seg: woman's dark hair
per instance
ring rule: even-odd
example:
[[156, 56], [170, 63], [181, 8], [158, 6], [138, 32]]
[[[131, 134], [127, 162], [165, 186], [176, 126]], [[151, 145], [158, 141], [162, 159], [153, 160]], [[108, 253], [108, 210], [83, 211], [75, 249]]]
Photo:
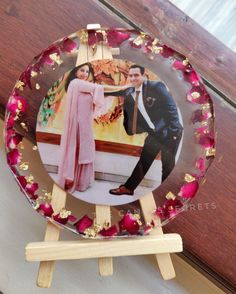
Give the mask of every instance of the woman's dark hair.
[[65, 91], [67, 92], [68, 87], [71, 81], [77, 78], [76, 74], [78, 70], [79, 69], [84, 66], [88, 66], [89, 70], [89, 74], [93, 75], [92, 76], [92, 79], [93, 83], [95, 79], [94, 75], [94, 71], [92, 66], [91, 63], [85, 63], [83, 64], [82, 64], [72, 69], [69, 74], [66, 80], [65, 85]]

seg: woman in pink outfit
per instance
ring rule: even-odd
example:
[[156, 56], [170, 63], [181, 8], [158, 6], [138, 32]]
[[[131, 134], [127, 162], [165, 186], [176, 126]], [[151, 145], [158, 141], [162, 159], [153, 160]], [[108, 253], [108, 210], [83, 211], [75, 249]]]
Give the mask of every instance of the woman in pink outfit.
[[101, 107], [104, 102], [104, 86], [87, 81], [90, 75], [94, 76], [92, 67], [90, 63], [85, 63], [74, 68], [70, 73], [66, 81], [65, 88], [67, 95], [65, 116], [64, 123], [64, 130], [61, 139], [60, 149], [61, 153], [58, 174], [59, 175], [58, 184], [64, 189], [71, 193], [76, 190], [80, 191], [84, 191], [87, 189], [94, 179], [95, 140], [94, 140], [92, 127], [93, 121], [93, 111]]

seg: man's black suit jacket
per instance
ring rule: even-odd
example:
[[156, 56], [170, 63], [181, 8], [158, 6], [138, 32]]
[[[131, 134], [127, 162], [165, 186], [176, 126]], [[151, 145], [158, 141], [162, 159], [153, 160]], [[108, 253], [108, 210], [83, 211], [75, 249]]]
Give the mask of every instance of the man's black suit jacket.
[[[142, 90], [144, 107], [145, 107], [147, 113], [155, 128], [155, 132], [163, 139], [180, 134], [183, 128], [180, 123], [176, 105], [172, 97], [168, 91], [164, 83], [157, 81], [144, 81]], [[124, 120], [123, 124], [126, 131], [128, 135], [133, 135], [132, 130], [133, 115], [134, 105], [134, 99], [131, 94], [136, 90], [132, 87], [131, 87], [121, 91], [110, 93], [106, 93], [106, 95], [110, 94], [111, 95], [123, 96], [124, 98], [123, 113], [124, 111]], [[138, 111], [137, 124], [137, 128], [136, 132], [137, 134], [150, 131], [150, 128], [146, 121], [143, 117], [140, 111]]]

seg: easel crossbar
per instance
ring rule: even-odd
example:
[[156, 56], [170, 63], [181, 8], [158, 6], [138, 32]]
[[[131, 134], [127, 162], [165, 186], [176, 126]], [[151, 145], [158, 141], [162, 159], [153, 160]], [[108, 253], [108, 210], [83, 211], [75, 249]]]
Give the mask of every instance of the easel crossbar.
[[112, 240], [93, 240], [65, 241], [49, 241], [29, 243], [26, 247], [26, 261], [42, 261], [65, 260], [106, 257], [127, 256], [137, 255], [158, 254], [180, 252], [183, 250], [182, 245], [182, 241], [180, 235], [173, 233], [171, 234], [166, 234], [159, 236], [143, 236], [140, 238], [125, 238]]

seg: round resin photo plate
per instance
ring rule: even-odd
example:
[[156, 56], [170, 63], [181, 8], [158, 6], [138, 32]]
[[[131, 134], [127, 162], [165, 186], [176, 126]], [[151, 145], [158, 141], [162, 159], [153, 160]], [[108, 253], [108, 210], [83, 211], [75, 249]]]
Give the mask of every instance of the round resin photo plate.
[[[155, 225], [164, 225], [186, 209], [198, 190], [199, 184], [204, 182], [205, 175], [215, 155], [214, 116], [212, 101], [201, 79], [185, 56], [164, 44], [158, 39], [136, 30], [100, 28], [96, 30], [83, 29], [55, 42], [38, 55], [20, 76], [9, 98], [5, 119], [5, 131], [4, 135], [8, 164], [17, 182], [34, 209], [55, 223], [83, 236], [92, 237], [130, 236], [148, 234]], [[96, 216], [85, 211], [80, 213], [64, 207], [59, 211], [54, 212], [52, 202], [52, 191], [45, 190], [42, 184], [36, 181], [31, 169], [34, 159], [26, 160], [27, 155], [32, 151], [40, 157], [40, 162], [52, 183], [58, 186], [76, 201], [90, 204], [110, 206], [119, 212], [117, 217], [112, 217], [112, 222], [100, 227], [96, 226]], [[144, 223], [138, 200], [153, 193], [157, 208], [152, 212], [150, 224]], [[33, 142], [33, 146], [26, 144], [27, 140]]]

